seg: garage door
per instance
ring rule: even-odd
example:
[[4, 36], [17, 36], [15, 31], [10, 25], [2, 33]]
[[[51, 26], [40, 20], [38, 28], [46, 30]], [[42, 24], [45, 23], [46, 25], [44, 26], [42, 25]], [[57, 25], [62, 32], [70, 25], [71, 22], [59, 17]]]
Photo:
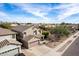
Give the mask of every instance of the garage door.
[[29, 42], [29, 47], [32, 47], [38, 45], [38, 39], [37, 41]]

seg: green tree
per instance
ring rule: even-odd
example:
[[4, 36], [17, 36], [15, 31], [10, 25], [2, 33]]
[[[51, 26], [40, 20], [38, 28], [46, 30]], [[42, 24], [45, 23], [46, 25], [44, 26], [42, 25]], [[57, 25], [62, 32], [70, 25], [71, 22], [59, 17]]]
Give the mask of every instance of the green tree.
[[67, 27], [62, 25], [58, 26], [57, 26], [50, 31], [51, 34], [55, 34], [53, 35], [57, 38], [55, 39], [60, 39], [61, 36], [68, 36], [70, 33]]
[[49, 34], [50, 33], [46, 31], [41, 33], [43, 34], [41, 35], [44, 35], [44, 38], [47, 38]]
[[78, 23], [77, 28], [79, 31], [79, 25]]
[[11, 29], [11, 23], [6, 23], [8, 22], [2, 23], [4, 22], [0, 23], [0, 27], [8, 29]]
[[38, 27], [40, 28], [40, 29], [44, 31], [48, 31], [52, 28], [46, 27], [44, 26], [46, 25], [42, 25]]
[[44, 25], [39, 26], [40, 29], [45, 30], [46, 29]]
[[63, 22], [59, 25], [67, 25], [65, 24], [67, 23]]

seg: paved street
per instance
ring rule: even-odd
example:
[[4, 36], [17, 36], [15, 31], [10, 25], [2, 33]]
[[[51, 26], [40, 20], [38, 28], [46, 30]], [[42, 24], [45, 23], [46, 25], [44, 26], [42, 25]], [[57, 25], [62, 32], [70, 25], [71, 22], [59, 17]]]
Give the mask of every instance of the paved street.
[[79, 56], [79, 36], [67, 49], [62, 55], [65, 56]]
[[55, 48], [56, 51], [60, 53], [60, 55], [67, 56], [79, 56], [79, 30], [78, 32], [71, 36], [65, 41]]

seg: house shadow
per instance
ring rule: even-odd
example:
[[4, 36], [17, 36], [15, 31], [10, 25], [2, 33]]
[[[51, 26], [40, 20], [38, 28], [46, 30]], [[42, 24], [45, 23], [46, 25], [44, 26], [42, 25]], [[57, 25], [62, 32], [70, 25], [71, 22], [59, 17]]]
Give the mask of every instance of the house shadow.
[[26, 48], [22, 46], [21, 49], [28, 49]]
[[17, 56], [25, 56], [24, 53], [21, 53]]

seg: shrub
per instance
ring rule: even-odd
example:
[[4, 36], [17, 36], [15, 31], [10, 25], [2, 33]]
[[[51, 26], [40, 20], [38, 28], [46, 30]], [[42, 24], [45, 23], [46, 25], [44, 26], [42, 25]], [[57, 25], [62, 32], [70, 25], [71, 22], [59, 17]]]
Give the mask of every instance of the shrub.
[[45, 31], [47, 32], [43, 32], [42, 35], [44, 35], [44, 38], [47, 38], [49, 34], [49, 32]]
[[8, 29], [11, 29], [11, 24], [9, 23], [2, 23], [1, 22], [0, 27]]
[[54, 36], [58, 39], [62, 36], [68, 36], [70, 33], [67, 27], [65, 26], [56, 26], [55, 28], [50, 31], [50, 33], [56, 35]]

